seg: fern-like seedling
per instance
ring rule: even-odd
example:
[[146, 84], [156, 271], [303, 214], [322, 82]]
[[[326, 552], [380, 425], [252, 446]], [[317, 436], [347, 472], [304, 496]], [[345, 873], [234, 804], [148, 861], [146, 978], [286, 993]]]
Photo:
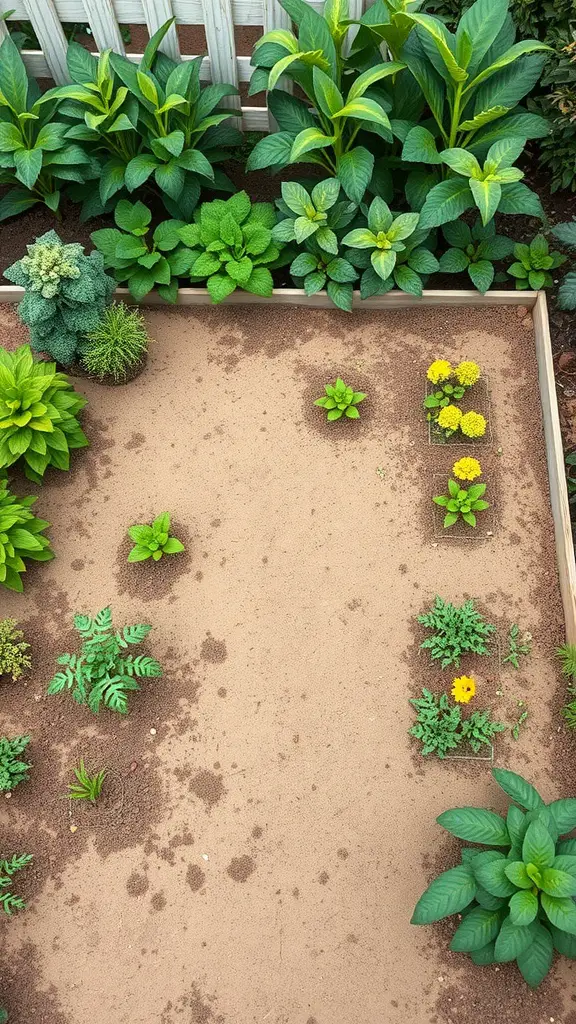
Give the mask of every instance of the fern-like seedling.
[[162, 668], [154, 658], [140, 655], [135, 657], [123, 654], [129, 646], [138, 644], [144, 640], [151, 629], [150, 625], [140, 624], [124, 627], [121, 632], [113, 630], [111, 609], [108, 605], [93, 618], [78, 614], [74, 618], [74, 625], [83, 640], [80, 654], [62, 654], [56, 662], [64, 668], [51, 679], [47, 690], [47, 694], [57, 694], [66, 689], [71, 690], [72, 698], [79, 704], [88, 706], [93, 713], [98, 713], [102, 705], [121, 714], [128, 713], [128, 692], [140, 690], [139, 678], [161, 677]]
[[475, 654], [486, 655], [490, 653], [487, 644], [488, 637], [495, 632], [495, 627], [485, 621], [481, 615], [475, 608], [472, 600], [466, 600], [459, 608], [437, 596], [432, 608], [428, 613], [418, 616], [418, 622], [433, 633], [421, 643], [421, 648], [430, 650], [432, 659], [440, 661], [442, 669], [452, 664], [459, 668], [461, 654]]
[[26, 854], [16, 855], [9, 859], [0, 859], [0, 906], [9, 917], [16, 910], [25, 908], [26, 904], [24, 900], [20, 897], [15, 895], [10, 891], [12, 883], [12, 877], [19, 871], [26, 867], [32, 860], [32, 855]]
[[21, 756], [30, 741], [30, 736], [18, 736], [12, 739], [0, 737], [0, 791], [11, 791], [20, 783], [29, 779], [28, 770], [33, 766], [21, 760]]
[[557, 649], [557, 655], [561, 661], [561, 668], [562, 674], [569, 677], [573, 680], [576, 680], [576, 644], [569, 644], [567, 643]]
[[74, 768], [74, 773], [78, 783], [72, 783], [68, 785], [68, 797], [71, 799], [88, 800], [93, 806], [101, 793], [104, 781], [107, 773], [106, 770], [102, 770], [91, 776], [86, 770], [84, 761], [81, 757], [79, 766]]

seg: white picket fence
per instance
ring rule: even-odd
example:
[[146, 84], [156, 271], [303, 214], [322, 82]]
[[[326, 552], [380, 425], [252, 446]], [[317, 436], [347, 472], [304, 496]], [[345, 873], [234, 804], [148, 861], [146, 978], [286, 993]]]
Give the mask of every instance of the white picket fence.
[[[252, 69], [249, 56], [237, 56], [233, 26], [261, 26], [264, 31], [290, 27], [290, 19], [277, 0], [0, 0], [0, 12], [9, 13], [8, 20], [31, 21], [41, 46], [39, 51], [23, 50], [23, 58], [30, 73], [37, 78], [53, 78], [57, 85], [69, 81], [66, 62], [67, 43], [61, 23], [89, 23], [98, 50], [112, 48], [118, 52], [125, 52], [119, 25], [146, 25], [150, 36], [170, 17], [175, 16], [179, 25], [204, 25], [208, 54], [203, 61], [201, 76], [204, 81], [229, 82], [237, 86], [250, 80]], [[242, 127], [248, 130], [267, 131], [270, 125], [266, 107], [242, 107]], [[191, 59], [195, 54], [181, 54], [176, 29], [173, 25], [160, 47], [171, 58]], [[372, 0], [349, 0], [351, 17], [359, 17]], [[307, 0], [311, 7], [322, 11], [324, 0]], [[5, 23], [0, 21], [0, 41], [7, 31]], [[141, 54], [126, 54], [137, 63]]]

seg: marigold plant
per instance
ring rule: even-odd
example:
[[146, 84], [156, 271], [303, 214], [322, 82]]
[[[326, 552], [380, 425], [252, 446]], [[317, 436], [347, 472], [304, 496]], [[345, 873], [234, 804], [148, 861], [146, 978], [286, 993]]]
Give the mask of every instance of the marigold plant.
[[460, 426], [463, 416], [461, 409], [457, 406], [453, 405], [448, 405], [440, 410], [437, 421], [439, 426], [443, 429], [455, 432]]
[[441, 359], [436, 359], [428, 368], [427, 373], [427, 377], [433, 384], [437, 384], [448, 379], [452, 375], [453, 369], [449, 361]]
[[472, 457], [463, 457], [453, 464], [453, 474], [457, 479], [471, 481], [482, 474], [482, 469], [479, 461]]
[[487, 423], [485, 418], [482, 414], [472, 411], [463, 414], [459, 423], [460, 431], [469, 438], [483, 437], [486, 431]]
[[469, 387], [473, 386], [479, 380], [481, 373], [480, 367], [474, 361], [463, 361], [458, 364], [454, 370], [455, 377], [462, 386]]
[[476, 684], [474, 678], [464, 676], [454, 678], [451, 693], [452, 696], [457, 703], [467, 704], [475, 696], [476, 690]]

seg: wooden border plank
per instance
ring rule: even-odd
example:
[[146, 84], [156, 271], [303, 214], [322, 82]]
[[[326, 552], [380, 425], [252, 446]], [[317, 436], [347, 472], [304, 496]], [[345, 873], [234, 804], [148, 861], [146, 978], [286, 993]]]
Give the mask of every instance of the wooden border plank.
[[99, 50], [111, 49], [121, 54], [125, 54], [125, 48], [112, 0], [83, 0], [83, 4], [90, 27], [97, 46]]
[[27, 13], [23, 16], [31, 22], [38, 38], [52, 77], [57, 84], [65, 84], [69, 79], [66, 59], [67, 43], [62, 27], [61, 21], [52, 0], [24, 0], [24, 5]]
[[[234, 24], [259, 26], [263, 24], [263, 0], [231, 0], [231, 5]], [[146, 24], [146, 19], [143, 11], [142, 0], [113, 0], [118, 22], [122, 24]], [[173, 10], [180, 24], [203, 24], [203, 0], [173, 0]], [[56, 11], [61, 22], [82, 22], [84, 18], [83, 0], [55, 0]], [[28, 15], [24, 0], [5, 0], [6, 7], [12, 11], [11, 20], [28, 20]], [[311, 8], [321, 12], [324, 4], [324, 0], [307, 0]], [[48, 0], [38, 0], [43, 6]], [[219, 0], [210, 0], [212, 4]]]
[[561, 432], [557, 400], [546, 297], [541, 290], [532, 309], [538, 365], [551, 501], [554, 524], [559, 580], [566, 627], [566, 641], [576, 645], [576, 566]]

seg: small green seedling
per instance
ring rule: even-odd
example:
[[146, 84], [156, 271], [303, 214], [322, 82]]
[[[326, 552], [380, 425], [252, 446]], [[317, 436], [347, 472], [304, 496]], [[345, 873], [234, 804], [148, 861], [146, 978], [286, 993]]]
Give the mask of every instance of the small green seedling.
[[517, 741], [519, 738], [520, 730], [528, 718], [529, 714], [524, 701], [520, 700], [517, 700], [518, 716], [517, 720], [511, 727], [511, 732], [513, 739]]
[[357, 407], [365, 398], [367, 394], [360, 392], [354, 392], [352, 388], [347, 386], [342, 379], [338, 378], [333, 385], [325, 385], [326, 394], [313, 403], [327, 410], [327, 421], [338, 421], [343, 415], [352, 419], [361, 418]]
[[9, 891], [12, 883], [12, 876], [27, 866], [33, 859], [32, 855], [26, 854], [16, 855], [9, 859], [4, 859], [0, 860], [0, 906], [5, 913], [10, 917], [14, 910], [24, 909], [26, 905], [24, 900]]
[[180, 553], [185, 550], [184, 543], [169, 534], [171, 520], [169, 512], [165, 512], [157, 517], [151, 525], [134, 525], [127, 531], [130, 537], [135, 543], [128, 556], [128, 563], [139, 562], [151, 558], [155, 561], [159, 561], [164, 555]]
[[79, 766], [74, 768], [74, 773], [78, 783], [72, 783], [68, 785], [68, 794], [69, 799], [87, 800], [94, 806], [101, 793], [104, 781], [107, 773], [106, 770], [102, 770], [91, 776], [87, 771], [85, 767], [84, 761], [81, 757]]
[[489, 508], [489, 503], [481, 498], [486, 489], [486, 484], [475, 484], [464, 490], [456, 481], [449, 479], [448, 484], [448, 495], [437, 496], [433, 497], [433, 502], [447, 510], [444, 519], [444, 528], [448, 528], [454, 525], [461, 516], [465, 523], [472, 527], [476, 527], [477, 523], [475, 512]]
[[548, 242], [540, 233], [529, 244], [519, 243], [514, 246], [514, 255], [516, 260], [508, 269], [508, 274], [515, 278], [515, 286], [517, 290], [528, 289], [539, 290], [546, 287], [552, 287], [553, 279], [549, 271], [560, 266], [566, 261], [567, 257], [555, 251], [550, 253]]
[[526, 633], [520, 637], [519, 628], [517, 624], [511, 624], [508, 635], [508, 646], [509, 652], [507, 656], [502, 659], [502, 664], [510, 663], [514, 668], [519, 669], [519, 656], [528, 656], [531, 652], [531, 645], [532, 637], [530, 633]]

